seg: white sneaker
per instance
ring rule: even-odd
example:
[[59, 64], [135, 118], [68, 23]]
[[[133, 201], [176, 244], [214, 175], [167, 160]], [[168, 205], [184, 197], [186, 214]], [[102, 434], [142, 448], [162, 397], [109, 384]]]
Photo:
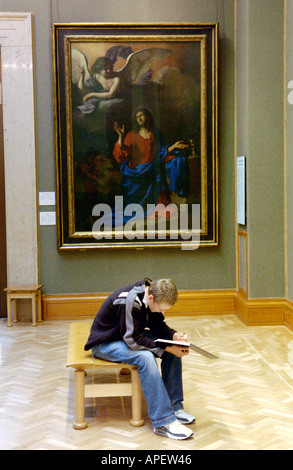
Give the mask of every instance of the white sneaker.
[[179, 422], [183, 424], [190, 424], [194, 422], [195, 421], [195, 417], [188, 413], [183, 409], [181, 409], [176, 411], [175, 410], [175, 415]]
[[159, 435], [173, 439], [180, 440], [182, 440], [190, 438], [193, 434], [193, 432], [185, 426], [181, 424], [178, 420], [175, 421], [167, 425], [159, 427], [157, 427], [153, 429], [154, 433]]

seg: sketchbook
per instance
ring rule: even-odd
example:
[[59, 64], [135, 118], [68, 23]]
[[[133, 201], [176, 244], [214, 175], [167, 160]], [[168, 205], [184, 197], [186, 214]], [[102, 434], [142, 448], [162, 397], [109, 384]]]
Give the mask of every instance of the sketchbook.
[[177, 345], [185, 347], [189, 347], [194, 351], [210, 359], [218, 359], [218, 356], [215, 355], [203, 349], [202, 349], [195, 345], [194, 344], [182, 341], [177, 341], [161, 339], [158, 339], [154, 341], [159, 344], [161, 343], [172, 345]]
[[184, 341], [180, 341], [165, 339], [160, 339], [160, 338], [155, 340], [156, 343], [162, 343], [172, 345], [176, 345], [185, 347], [189, 347], [190, 345], [190, 343]]

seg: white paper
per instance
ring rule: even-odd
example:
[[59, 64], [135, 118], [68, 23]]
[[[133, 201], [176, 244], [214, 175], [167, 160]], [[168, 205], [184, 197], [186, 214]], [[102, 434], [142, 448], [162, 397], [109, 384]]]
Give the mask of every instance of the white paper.
[[44, 206], [55, 205], [55, 192], [39, 192], [39, 204], [40, 206]]
[[56, 225], [56, 212], [40, 212], [40, 225]]
[[246, 171], [245, 166], [245, 156], [240, 156], [242, 157], [237, 157], [237, 223], [240, 224], [245, 225], [246, 220], [245, 213], [245, 209], [246, 203], [245, 205], [246, 195], [246, 186], [245, 175]]

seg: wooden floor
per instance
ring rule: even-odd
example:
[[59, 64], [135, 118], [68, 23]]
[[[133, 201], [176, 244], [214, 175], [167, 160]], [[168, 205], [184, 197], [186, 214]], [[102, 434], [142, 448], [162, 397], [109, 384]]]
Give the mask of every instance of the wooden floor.
[[[30, 323], [19, 323], [10, 328], [6, 327], [6, 320], [0, 319], [0, 449], [23, 450], [65, 450], [70, 449], [89, 450], [214, 450], [293, 450], [293, 332], [284, 326], [266, 327], [246, 327], [236, 316], [232, 316], [170, 317], [167, 322], [178, 330], [186, 332], [193, 343], [220, 356], [219, 360], [209, 360], [193, 352], [184, 359], [185, 409], [196, 416], [197, 422], [192, 427], [195, 435], [188, 441], [174, 441], [153, 434], [145, 403], [143, 407], [146, 423], [142, 428], [134, 428], [129, 425], [131, 410], [130, 397], [90, 399], [86, 400], [86, 416], [89, 426], [83, 430], [73, 430], [72, 425], [74, 413], [74, 371], [65, 367], [69, 321], [44, 322], [33, 328]], [[113, 374], [112, 380], [127, 380], [130, 378]], [[103, 376], [97, 376], [95, 380], [102, 381]], [[87, 380], [94, 379], [89, 373]]]

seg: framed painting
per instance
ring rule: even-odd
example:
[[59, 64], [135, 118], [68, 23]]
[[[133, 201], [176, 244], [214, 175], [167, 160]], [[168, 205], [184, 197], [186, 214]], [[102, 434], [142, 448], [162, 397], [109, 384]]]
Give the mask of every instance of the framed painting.
[[52, 34], [55, 138], [57, 220], [58, 250], [80, 249], [174, 247], [185, 249], [195, 249], [202, 246], [218, 245], [217, 84], [218, 24], [54, 24]]

